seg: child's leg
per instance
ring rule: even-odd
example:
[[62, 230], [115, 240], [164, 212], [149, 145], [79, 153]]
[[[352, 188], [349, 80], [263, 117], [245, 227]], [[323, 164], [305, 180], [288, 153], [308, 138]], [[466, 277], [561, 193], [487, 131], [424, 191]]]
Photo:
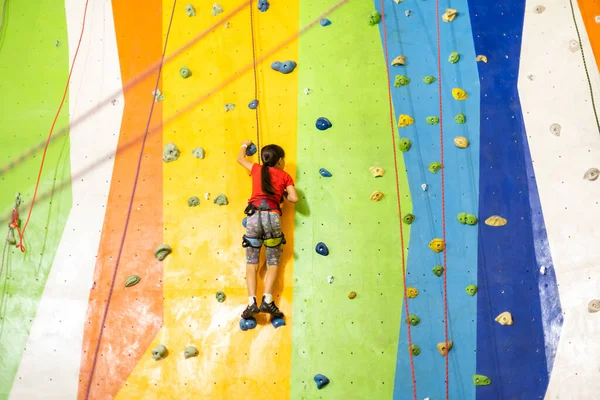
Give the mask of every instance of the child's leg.
[[282, 251], [282, 247], [281, 245], [274, 248], [266, 248], [267, 260], [267, 272], [265, 278], [265, 294], [272, 294], [275, 283], [277, 278], [278, 270], [278, 266], [280, 258]]
[[[256, 263], [246, 263], [246, 280], [248, 292], [248, 297], [255, 297], [256, 295], [257, 282], [258, 262], [258, 254], [256, 256]], [[256, 250], [256, 254], [259, 253], [260, 249], [247, 248], [250, 250]]]

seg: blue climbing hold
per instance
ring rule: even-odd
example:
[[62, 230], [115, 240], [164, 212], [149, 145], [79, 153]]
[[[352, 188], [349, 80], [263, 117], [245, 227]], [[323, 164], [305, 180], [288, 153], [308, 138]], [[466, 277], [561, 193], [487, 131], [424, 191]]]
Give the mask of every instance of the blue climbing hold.
[[285, 326], [286, 324], [284, 320], [285, 319], [279, 318], [273, 318], [271, 321], [272, 324], [275, 329], [282, 326]]
[[326, 385], [330, 383], [330, 380], [325, 376], [321, 374], [316, 374], [314, 378], [314, 380], [319, 390], [326, 386]]
[[295, 62], [291, 60], [289, 60], [282, 62], [276, 61], [271, 64], [271, 68], [276, 71], [278, 71], [284, 74], [288, 74], [292, 72], [295, 68], [297, 66], [296, 62]]
[[246, 330], [255, 328], [256, 326], [256, 320], [253, 318], [247, 319], [243, 319], [243, 317], [240, 321], [240, 327], [242, 331], [246, 331]]
[[258, 105], [258, 100], [253, 100], [249, 103], [248, 107], [251, 109], [256, 109]]
[[325, 117], [321, 117], [317, 119], [316, 124], [316, 128], [323, 131], [328, 129], [332, 127], [332, 123], [326, 118]]
[[331, 25], [331, 21], [328, 19], [324, 18], [320, 20], [320, 25], [324, 27]]
[[267, 11], [270, 5], [267, 0], [259, 0], [257, 6], [260, 11], [263, 12]]
[[245, 228], [246, 228], [247, 222], [247, 217], [243, 218], [242, 222], [242, 226]]
[[254, 145], [256, 144], [251, 143], [246, 149], [246, 155], [248, 156], [252, 156], [257, 153], [257, 147]]
[[332, 177], [332, 174], [327, 170], [323, 168], [320, 168], [319, 171], [320, 175], [324, 177]]
[[324, 244], [324, 243], [320, 242], [316, 245], [316, 249], [315, 249], [317, 253], [323, 256], [327, 256], [329, 253], [328, 247]]

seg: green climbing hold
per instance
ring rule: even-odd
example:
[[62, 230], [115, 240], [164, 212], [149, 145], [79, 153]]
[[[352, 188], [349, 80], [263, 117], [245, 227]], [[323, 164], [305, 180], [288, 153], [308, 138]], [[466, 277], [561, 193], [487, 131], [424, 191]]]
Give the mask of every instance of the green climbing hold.
[[487, 376], [476, 374], [474, 374], [472, 378], [473, 378], [473, 382], [475, 386], [486, 386], [491, 384], [491, 380]]
[[373, 26], [379, 24], [379, 23], [381, 20], [381, 14], [377, 11], [376, 10], [372, 12], [369, 18], [369, 25]]
[[400, 138], [399, 143], [399, 147], [400, 151], [405, 152], [409, 151], [412, 145], [412, 143], [409, 139], [405, 138]]
[[474, 296], [477, 293], [478, 289], [476, 285], [472, 284], [471, 284], [467, 286], [465, 290], [466, 290], [467, 294], [469, 294], [470, 296]]
[[410, 83], [410, 79], [408, 77], [401, 75], [396, 75], [394, 85], [395, 87], [399, 87], [407, 85]]
[[156, 258], [160, 261], [163, 261], [170, 253], [171, 255], [172, 250], [170, 246], [164, 244], [159, 246], [154, 250], [154, 254]]
[[217, 291], [216, 294], [216, 298], [219, 303], [223, 303], [225, 301], [226, 297], [225, 293], [222, 291]]
[[436, 78], [432, 76], [426, 76], [423, 78], [423, 82], [428, 85], [433, 83], [434, 81], [435, 83]]
[[201, 147], [197, 147], [199, 148], [195, 148], [192, 152], [192, 154], [195, 158], [204, 159], [205, 155], [205, 150]]
[[152, 356], [154, 360], [158, 361], [163, 359], [168, 356], [168, 351], [166, 347], [166, 346], [161, 344], [153, 349], [152, 352]]
[[184, 66], [184, 67], [181, 68], [180, 71], [179, 71], [182, 78], [186, 79], [191, 76], [191, 72], [189, 68]]
[[195, 207], [199, 205], [200, 201], [200, 200], [197, 196], [193, 196], [188, 199], [188, 206], [191, 207]]
[[196, 347], [194, 346], [189, 346], [185, 349], [184, 354], [185, 359], [191, 358], [192, 357], [196, 357], [199, 353]]
[[456, 63], [459, 61], [460, 57], [458, 52], [455, 51], [451, 53], [448, 59], [449, 62], [452, 63]]
[[466, 217], [466, 224], [471, 225], [475, 225], [477, 222], [478, 221], [476, 216], [471, 214], [467, 214]]
[[428, 169], [431, 172], [435, 174], [442, 168], [441, 163], [437, 162], [433, 162], [429, 164]]
[[454, 119], [456, 123], [461, 124], [465, 124], [466, 120], [466, 116], [462, 113], [460, 113], [456, 115]]
[[412, 224], [413, 220], [414, 222], [415, 216], [413, 214], [409, 213], [403, 217], [403, 222], [408, 225]]
[[229, 204], [228, 203], [228, 200], [224, 194], [219, 194], [214, 200], [214, 204], [216, 204], [220, 206]]
[[135, 275], [131, 275], [126, 281], [125, 283], [125, 287], [130, 287], [135, 285], [140, 282], [141, 278], [139, 276]]
[[420, 322], [420, 318], [415, 314], [411, 314], [407, 317], [406, 322], [413, 326], [415, 326], [419, 324]]
[[467, 220], [467, 216], [468, 214], [464, 212], [460, 212], [462, 213], [457, 214], [457, 220], [462, 224], [466, 224]]
[[426, 118], [426, 120], [427, 124], [432, 125], [437, 125], [439, 122], [439, 118], [436, 116], [430, 116]]
[[196, 12], [194, 6], [190, 4], [188, 4], [185, 9], [186, 13], [188, 16], [189, 17], [196, 16]]
[[417, 356], [419, 355], [421, 350], [419, 346], [415, 344], [411, 344], [409, 347], [409, 351], [413, 356]]
[[438, 265], [437, 265], [432, 268], [432, 270], [433, 274], [437, 276], [437, 277], [441, 277], [443, 275], [444, 269], [442, 266]]

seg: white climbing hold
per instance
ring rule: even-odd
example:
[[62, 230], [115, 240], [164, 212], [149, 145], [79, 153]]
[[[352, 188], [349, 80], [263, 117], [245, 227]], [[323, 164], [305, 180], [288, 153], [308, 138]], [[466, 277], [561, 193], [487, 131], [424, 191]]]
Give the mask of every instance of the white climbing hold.
[[560, 136], [561, 131], [561, 127], [559, 124], [555, 123], [550, 126], [550, 132], [554, 135], [556, 136]]
[[209, 200], [210, 196], [210, 193], [206, 192], [204, 196], [206, 200]]
[[546, 268], [547, 267], [544, 266], [540, 267], [540, 273], [543, 275], [547, 274], [546, 273]]
[[152, 94], [154, 97], [154, 101], [157, 102], [164, 100], [164, 96], [159, 89], [157, 89], [153, 91]]
[[395, 3], [398, 4], [401, 2], [405, 1], [403, 0], [394, 0]]
[[413, 13], [409, 10], [406, 10], [405, 13], [406, 17], [408, 17]]
[[544, 12], [545, 11], [545, 7], [543, 5], [539, 5], [535, 7], [534, 10], [535, 13], [540, 14]]
[[580, 48], [579, 42], [575, 40], [571, 40], [569, 43], [569, 50], [574, 53], [576, 53]]
[[225, 23], [225, 28], [229, 28], [230, 23], [228, 22]]
[[332, 276], [328, 276], [327, 279], [328, 283], [331, 284], [333, 283], [334, 279], [334, 277]]
[[307, 88], [305, 88], [304, 91], [305, 95], [309, 95], [311, 93], [311, 89]]
[[596, 16], [595, 17], [595, 22], [598, 24], [600, 24], [600, 15]]
[[424, 184], [421, 185], [421, 187], [423, 191], [427, 191], [428, 187], [428, 185], [424, 183]]
[[215, 3], [213, 5], [212, 12], [211, 12], [213, 16], [217, 16], [218, 15], [224, 11], [222, 7], [219, 4]]
[[235, 106], [235, 104], [229, 103], [227, 104], [225, 104], [225, 110], [226, 112], [234, 110]]

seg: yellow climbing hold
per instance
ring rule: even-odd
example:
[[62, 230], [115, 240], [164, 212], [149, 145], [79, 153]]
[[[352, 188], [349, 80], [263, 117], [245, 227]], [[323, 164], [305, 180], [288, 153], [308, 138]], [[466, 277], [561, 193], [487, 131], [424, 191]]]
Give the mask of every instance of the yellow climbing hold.
[[512, 325], [513, 323], [513, 319], [511, 313], [507, 311], [505, 311], [498, 315], [495, 319], [495, 321], [499, 323], [501, 325]]
[[452, 91], [452, 96], [457, 100], [464, 100], [468, 98], [468, 96], [466, 92], [463, 89], [459, 88], [453, 88]]
[[398, 3], [405, 1], [403, 0], [393, 0], [396, 2], [394, 3], [400, 4]]
[[380, 191], [376, 191], [374, 192], [373, 192], [370, 198], [371, 200], [376, 202], [381, 200], [384, 196], [384, 194]]
[[445, 244], [443, 240], [438, 238], [434, 238], [429, 244], [430, 249], [434, 251], [439, 253], [445, 249]]
[[383, 176], [385, 171], [384, 170], [382, 167], [376, 166], [374, 166], [369, 169], [371, 173], [372, 173], [374, 177], [381, 177]]
[[414, 123], [414, 119], [408, 115], [402, 114], [399, 116], [399, 120], [398, 125], [400, 127], [406, 127], [411, 125]]
[[463, 149], [468, 147], [469, 146], [469, 142], [467, 138], [462, 136], [458, 136], [454, 138], [454, 143], [456, 147], [461, 148]]
[[443, 342], [441, 342], [436, 345], [436, 347], [438, 351], [441, 355], [445, 357], [452, 348], [453, 346], [453, 342], [451, 341], [447, 342], [449, 343]]
[[391, 62], [392, 66], [405, 66], [406, 64], [404, 55], [399, 55]]
[[484, 55], [479, 55], [476, 57], [476, 61], [478, 62], [483, 61], [481, 62], [487, 63], [488, 61], [487, 57]]
[[407, 290], [407, 297], [410, 298], [414, 298], [418, 295], [419, 291], [416, 288], [412, 287], [408, 287]]
[[496, 226], [494, 227], [504, 226], [507, 224], [507, 220], [500, 216], [494, 215], [492, 216], [491, 216], [485, 220], [485, 224], [489, 226]]
[[457, 14], [458, 14], [456, 9], [447, 8], [445, 13], [443, 14], [442, 18], [444, 22], [451, 22], [456, 18]]

